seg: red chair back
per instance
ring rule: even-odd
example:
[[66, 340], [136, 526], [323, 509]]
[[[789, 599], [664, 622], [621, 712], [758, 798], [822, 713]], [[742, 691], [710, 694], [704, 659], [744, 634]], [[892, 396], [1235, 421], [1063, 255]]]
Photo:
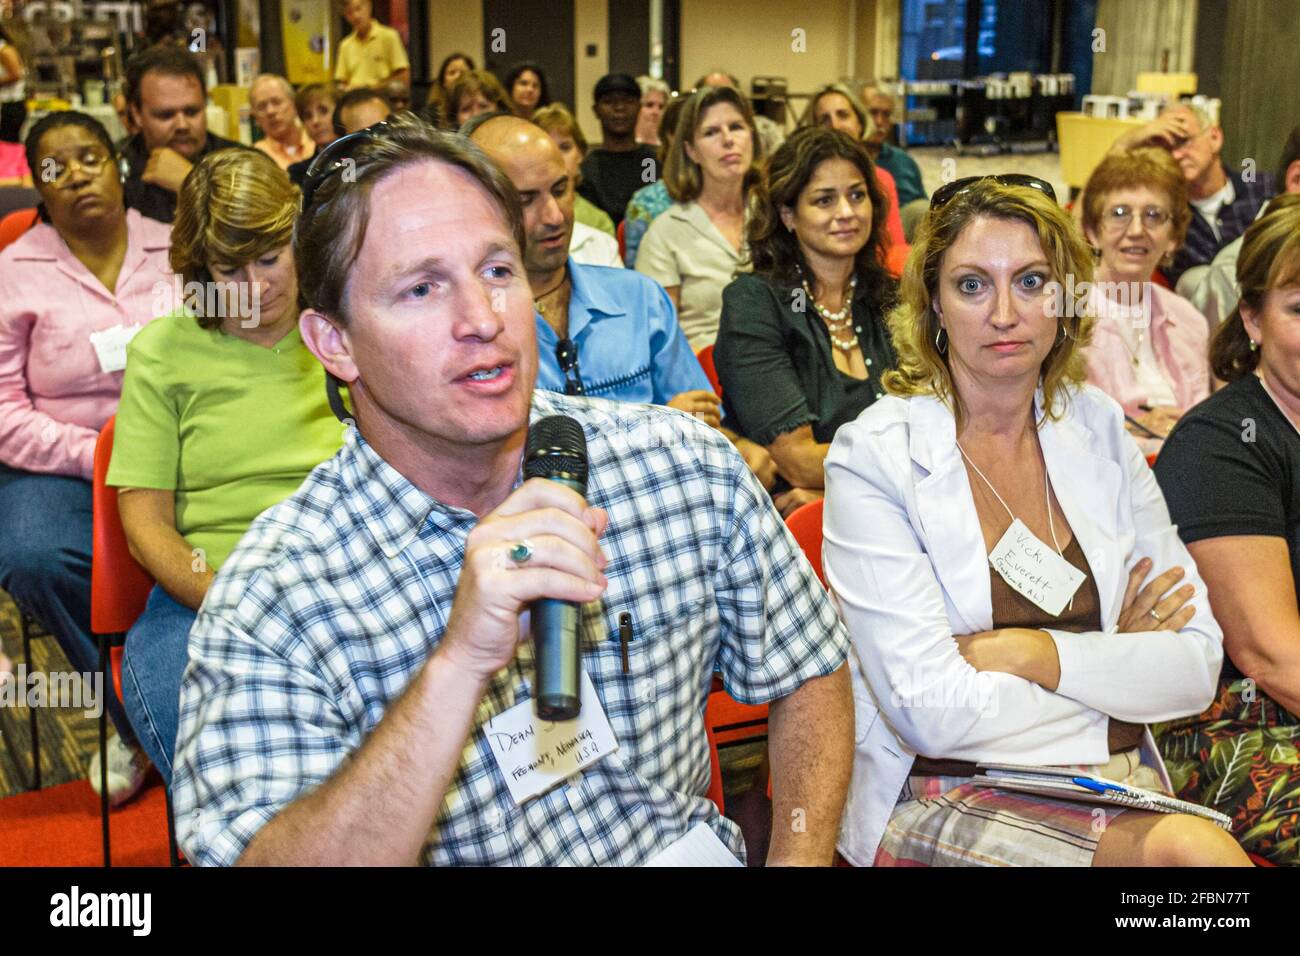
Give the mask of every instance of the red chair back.
[[715, 676], [706, 706], [705, 725], [711, 755], [711, 778], [708, 796], [718, 807], [720, 812], [725, 812], [722, 779], [717, 747], [753, 739], [766, 737], [768, 728], [768, 705], [747, 705], [735, 701], [725, 690], [720, 679]]
[[14, 210], [0, 219], [0, 250], [16, 240], [36, 223], [38, 219], [38, 212], [36, 208]]
[[625, 228], [626, 220], [620, 221], [616, 229], [616, 235], [620, 259], [626, 263]]
[[118, 510], [116, 488], [105, 484], [113, 447], [115, 418], [111, 417], [101, 431], [95, 447], [92, 498], [93, 506], [91, 606], [91, 628], [95, 634], [118, 634], [127, 632], [143, 610], [154, 581], [130, 554]]
[[797, 509], [786, 519], [786, 524], [803, 551], [821, 583], [825, 587], [822, 563], [823, 513], [824, 500], [821, 499], [804, 504]]
[[720, 398], [722, 397], [722, 388], [717, 374], [713, 356], [714, 350], [714, 345], [708, 345], [697, 352], [696, 356], [708, 379], [716, 395]]

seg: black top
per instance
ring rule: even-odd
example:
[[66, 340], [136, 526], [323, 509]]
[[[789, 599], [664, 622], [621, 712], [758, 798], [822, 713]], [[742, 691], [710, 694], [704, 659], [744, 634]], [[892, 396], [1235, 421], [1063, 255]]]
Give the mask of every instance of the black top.
[[592, 150], [582, 162], [579, 192], [583, 197], [609, 214], [616, 226], [623, 220], [628, 202], [636, 191], [656, 181], [659, 175], [655, 148], [638, 144], [634, 149], [625, 151], [609, 151], [599, 147]]
[[[1223, 536], [1251, 535], [1281, 537], [1288, 543], [1293, 579], [1300, 583], [1300, 436], [1253, 373], [1233, 382], [1187, 412], [1166, 439], [1155, 466], [1156, 477], [1165, 496], [1172, 519], [1185, 543]], [[1238, 679], [1241, 675], [1226, 657], [1222, 679]]]
[[286, 170], [290, 180], [293, 184], [301, 187], [306, 177], [306, 175], [315, 157], [315, 156], [291, 164]]
[[829, 330], [798, 285], [743, 273], [724, 289], [720, 328], [713, 355], [729, 420], [742, 435], [761, 445], [770, 445], [777, 436], [811, 423], [815, 441], [829, 444], [839, 426], [854, 419], [885, 392], [880, 378], [896, 360], [876, 295], [862, 282], [855, 289], [852, 306], [855, 330], [869, 376], [861, 381], [840, 371], [835, 365]]
[[[140, 178], [149, 159], [149, 150], [145, 147], [142, 134], [136, 134], [129, 139], [121, 153], [121, 158], [127, 163], [127, 172], [124, 184], [124, 194], [126, 207], [136, 209], [143, 215], [168, 224], [173, 223], [177, 202], [177, 195], [155, 184], [143, 182]], [[211, 152], [228, 148], [244, 148], [240, 143], [218, 136], [208, 131], [204, 148], [192, 162], [196, 163]]]

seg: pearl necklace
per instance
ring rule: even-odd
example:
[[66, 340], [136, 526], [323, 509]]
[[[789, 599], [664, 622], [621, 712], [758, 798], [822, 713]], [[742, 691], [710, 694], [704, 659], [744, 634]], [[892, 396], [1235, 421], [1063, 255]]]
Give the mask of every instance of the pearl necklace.
[[812, 303], [815, 310], [826, 324], [833, 344], [844, 352], [850, 352], [859, 345], [853, 327], [853, 319], [851, 314], [853, 293], [856, 287], [856, 275], [851, 275], [841, 310], [833, 313], [819, 303], [800, 269], [801, 285], [807, 297]]

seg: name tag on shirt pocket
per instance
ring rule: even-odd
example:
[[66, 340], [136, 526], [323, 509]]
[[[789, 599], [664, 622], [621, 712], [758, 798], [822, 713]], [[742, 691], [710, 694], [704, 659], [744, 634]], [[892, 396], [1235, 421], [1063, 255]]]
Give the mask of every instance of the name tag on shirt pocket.
[[94, 349], [102, 372], [108, 374], [124, 370], [126, 366], [128, 344], [143, 327], [142, 325], [125, 325], [120, 323], [111, 327], [90, 334], [89, 339]]

